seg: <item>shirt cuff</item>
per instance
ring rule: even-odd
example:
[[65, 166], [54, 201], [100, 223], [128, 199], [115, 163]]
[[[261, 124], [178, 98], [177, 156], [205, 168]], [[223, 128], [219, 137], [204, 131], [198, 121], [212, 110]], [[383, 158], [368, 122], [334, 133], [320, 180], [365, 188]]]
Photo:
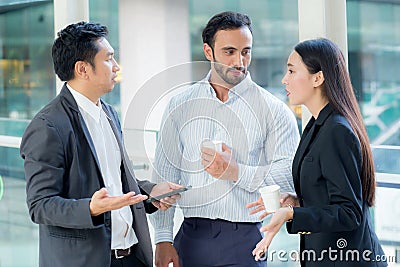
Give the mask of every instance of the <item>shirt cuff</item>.
[[242, 164], [238, 164], [238, 179], [236, 183], [235, 184], [241, 188], [242, 188], [251, 192], [253, 192], [258, 189], [262, 182], [262, 180], [257, 182], [257, 178], [255, 176], [258, 166], [250, 166]]
[[163, 229], [164, 230], [156, 230], [155, 228], [155, 236], [154, 240], [155, 244], [157, 244], [161, 242], [169, 242], [173, 243], [173, 233], [172, 231]]

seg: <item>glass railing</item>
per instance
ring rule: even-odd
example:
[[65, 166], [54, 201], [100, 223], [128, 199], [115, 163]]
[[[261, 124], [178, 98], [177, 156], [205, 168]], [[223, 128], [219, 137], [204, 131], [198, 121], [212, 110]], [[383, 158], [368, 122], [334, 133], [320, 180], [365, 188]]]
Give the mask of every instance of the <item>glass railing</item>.
[[25, 180], [23, 165], [23, 161], [19, 154], [19, 146], [23, 132], [29, 122], [28, 120], [20, 120], [0, 118], [0, 217], [0, 251], [2, 251], [2, 256], [0, 256], [0, 267], [15, 267], [38, 266], [38, 226], [30, 221], [26, 203]]
[[374, 210], [374, 216], [375, 230], [388, 258], [389, 266], [400, 266], [400, 211], [398, 207], [400, 206], [400, 146], [372, 146], [377, 175], [376, 174], [377, 183], [376, 202]]
[[[2, 256], [0, 256], [0, 267], [17, 267], [38, 266], [38, 225], [31, 222], [26, 203], [25, 180], [16, 177], [0, 175], [0, 246], [0, 251], [2, 251]], [[14, 150], [17, 154], [17, 149]]]
[[28, 124], [30, 120], [20, 120], [4, 118], [0, 118], [0, 175], [17, 178], [24, 180], [23, 166], [23, 162], [19, 155], [19, 147], [22, 135], [24, 130]]
[[[0, 257], [0, 266], [21, 267], [38, 265], [38, 227], [30, 221], [26, 204], [25, 181], [23, 177], [22, 161], [19, 157], [19, 149], [14, 147], [6, 147], [3, 143], [0, 147], [0, 151], [7, 151], [7, 157], [18, 159], [18, 165], [3, 163], [3, 168], [7, 167], [9, 173], [17, 173], [18, 175], [1, 174], [0, 183], [0, 248], [4, 257]], [[400, 266], [396, 261], [400, 261], [400, 229], [399, 225], [400, 217], [400, 212], [398, 208], [400, 204], [400, 147], [392, 146], [373, 146], [373, 151], [377, 168], [377, 181], [378, 187], [377, 191], [376, 206], [373, 210], [374, 224], [376, 232], [384, 248], [386, 255], [390, 261], [389, 266]], [[277, 236], [273, 241], [269, 250], [268, 266], [298, 266], [298, 262], [291, 260], [289, 253], [296, 253], [299, 248], [299, 240], [298, 235], [289, 235], [283, 226]], [[144, 148], [135, 144], [138, 139], [132, 137], [140, 133], [128, 130], [125, 139], [131, 156]], [[141, 161], [149, 157], [145, 155], [138, 155], [134, 164], [138, 164], [137, 177], [148, 179], [151, 174], [151, 168], [138, 168], [144, 164], [149, 164], [149, 161]], [[154, 148], [154, 143], [148, 140], [156, 139], [157, 134], [153, 131], [143, 133], [147, 136], [146, 147]], [[183, 218], [182, 213], [178, 212], [175, 220], [176, 224], [175, 232]], [[287, 253], [283, 257], [280, 253]]]

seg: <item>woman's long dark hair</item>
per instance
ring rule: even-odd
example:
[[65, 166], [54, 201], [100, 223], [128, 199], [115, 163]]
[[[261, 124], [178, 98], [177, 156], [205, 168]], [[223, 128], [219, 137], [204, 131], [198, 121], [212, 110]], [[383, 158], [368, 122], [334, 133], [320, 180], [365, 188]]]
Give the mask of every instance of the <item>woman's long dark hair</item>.
[[366, 130], [358, 104], [353, 89], [344, 56], [338, 46], [329, 40], [324, 38], [308, 40], [296, 45], [294, 49], [301, 57], [309, 72], [312, 74], [322, 71], [325, 80], [323, 86], [323, 92], [327, 97], [334, 110], [345, 117], [349, 121], [350, 125], [360, 141], [362, 156], [362, 168], [361, 173], [362, 191], [363, 197], [369, 206], [373, 206], [375, 198], [375, 170], [372, 153], [369, 142]]

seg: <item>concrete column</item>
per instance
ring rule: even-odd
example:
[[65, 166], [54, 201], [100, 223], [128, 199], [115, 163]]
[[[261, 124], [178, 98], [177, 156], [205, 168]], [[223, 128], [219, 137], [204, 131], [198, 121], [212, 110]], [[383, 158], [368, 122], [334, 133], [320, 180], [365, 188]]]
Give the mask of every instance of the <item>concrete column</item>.
[[[89, 21], [89, 0], [54, 0], [54, 21], [55, 37], [59, 31], [66, 26], [72, 23], [75, 23], [81, 21]], [[61, 91], [62, 83], [57, 77], [56, 82], [57, 94]]]
[[122, 69], [121, 94], [121, 109], [122, 123], [124, 120], [129, 104], [136, 93], [147, 80], [169, 67], [179, 64], [185, 63], [191, 61], [190, 48], [189, 17], [188, 0], [119, 0], [120, 54], [120, 65]]
[[[346, 7], [346, 0], [298, 0], [299, 35], [299, 40], [301, 41], [314, 38], [323, 37], [330, 39], [339, 45], [344, 55], [347, 63], [348, 54], [347, 43], [347, 30]], [[303, 106], [303, 113], [302, 120], [303, 130], [310, 118], [311, 114], [306, 107]]]
[[[188, 0], [119, 0], [119, 26], [121, 79], [121, 118], [127, 151], [136, 168], [135, 174], [142, 179], [150, 179], [151, 175], [157, 137], [163, 113], [168, 102], [166, 95], [171, 96], [167, 91], [181, 82], [191, 81], [191, 73], [181, 66], [173, 67], [191, 61]], [[133, 106], [129, 106], [132, 100]], [[152, 111], [150, 107], [155, 107]]]

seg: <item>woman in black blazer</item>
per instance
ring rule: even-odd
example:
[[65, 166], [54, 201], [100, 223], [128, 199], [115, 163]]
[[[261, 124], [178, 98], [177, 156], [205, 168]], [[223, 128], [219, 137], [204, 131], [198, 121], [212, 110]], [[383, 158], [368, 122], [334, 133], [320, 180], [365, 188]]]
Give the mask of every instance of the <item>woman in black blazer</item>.
[[[269, 223], [260, 229], [266, 234], [253, 251], [257, 261], [266, 251], [274, 236], [285, 222], [289, 233], [300, 233], [300, 250], [299, 257], [302, 266], [387, 266], [384, 253], [374, 232], [369, 208], [373, 206], [375, 194], [375, 175], [373, 159], [366, 131], [353, 89], [342, 52], [335, 44], [326, 39], [315, 39], [302, 42], [296, 45], [287, 62], [287, 72], [282, 81], [285, 85], [291, 104], [296, 105], [304, 104], [313, 114], [304, 131], [293, 162], [292, 171], [296, 194], [290, 193], [282, 194], [282, 207], [274, 213]], [[257, 202], [251, 203], [246, 207], [256, 207], [249, 213], [253, 214], [265, 209], [260, 198]], [[269, 213], [265, 212], [260, 218], [264, 217]]]

